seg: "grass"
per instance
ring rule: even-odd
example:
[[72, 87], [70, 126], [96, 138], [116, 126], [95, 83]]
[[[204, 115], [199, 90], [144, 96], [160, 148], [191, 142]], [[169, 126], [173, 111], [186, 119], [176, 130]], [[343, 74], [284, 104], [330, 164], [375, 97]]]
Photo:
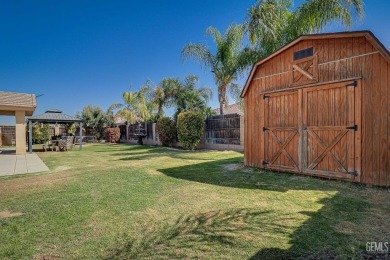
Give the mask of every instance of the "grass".
[[267, 259], [312, 258], [339, 258], [364, 257], [366, 241], [390, 241], [390, 192], [384, 189], [367, 187], [350, 183], [325, 180], [288, 174], [274, 173], [240, 167], [243, 157], [241, 153], [233, 152], [203, 151], [191, 152], [141, 146], [115, 145], [88, 145], [81, 151], [38, 153], [50, 169], [49, 173], [0, 178], [0, 231], [0, 259], [49, 259], [64, 258], [68, 259], [179, 258]]

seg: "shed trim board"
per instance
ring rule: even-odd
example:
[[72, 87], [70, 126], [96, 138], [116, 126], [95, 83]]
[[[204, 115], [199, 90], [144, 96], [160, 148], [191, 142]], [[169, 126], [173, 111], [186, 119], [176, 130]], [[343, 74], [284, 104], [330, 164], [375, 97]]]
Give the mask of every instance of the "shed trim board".
[[[349, 57], [342, 59], [336, 60], [320, 63], [317, 65], [319, 66], [328, 64], [336, 62], [344, 61], [350, 59], [362, 57], [369, 55], [377, 54], [379, 53], [377, 50], [376, 52], [366, 53], [367, 54], [358, 55], [353, 57]], [[276, 76], [289, 73], [291, 72], [290, 70], [282, 72], [278, 73], [277, 73], [270, 75], [263, 76], [261, 77], [253, 78], [253, 80], [257, 80], [270, 77]]]
[[269, 94], [274, 93], [287, 91], [292, 90], [296, 90], [304, 88], [314, 87], [318, 86], [327, 85], [340, 82], [349, 82], [347, 81], [353, 82], [357, 80], [359, 80], [363, 77], [352, 77], [354, 78], [350, 78], [341, 80], [324, 82], [317, 83], [304, 85], [295, 87], [292, 87], [275, 90], [259, 92], [262, 94]]
[[[303, 35], [254, 65], [242, 93], [245, 111], [245, 137], [244, 161], [245, 165], [286, 172], [358, 182], [374, 185], [390, 187], [390, 56], [388, 51], [370, 31], [307, 35]], [[298, 54], [307, 49], [312, 49], [308, 55], [301, 55], [302, 59], [297, 59]]]

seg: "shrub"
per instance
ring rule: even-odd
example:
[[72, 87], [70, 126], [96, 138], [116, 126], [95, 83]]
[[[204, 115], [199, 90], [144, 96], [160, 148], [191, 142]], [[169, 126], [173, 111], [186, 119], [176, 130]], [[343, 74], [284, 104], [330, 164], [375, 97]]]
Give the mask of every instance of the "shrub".
[[175, 121], [168, 117], [160, 117], [157, 122], [157, 126], [159, 138], [163, 145], [166, 146], [170, 146], [175, 139], [177, 135], [177, 131]]
[[35, 144], [42, 144], [50, 140], [50, 128], [49, 124], [45, 124], [41, 125], [42, 124], [37, 124], [32, 127], [32, 142]]
[[106, 141], [112, 143], [119, 142], [120, 138], [120, 129], [118, 127], [114, 127], [112, 128], [106, 128], [105, 131]]
[[65, 126], [67, 133], [72, 136], [75, 136], [76, 130], [77, 129], [75, 124], [69, 124]]
[[183, 112], [178, 115], [177, 124], [178, 137], [179, 141], [185, 149], [189, 149], [194, 150], [199, 143], [203, 134], [204, 128], [204, 119], [201, 113], [195, 112], [190, 111], [188, 112]]

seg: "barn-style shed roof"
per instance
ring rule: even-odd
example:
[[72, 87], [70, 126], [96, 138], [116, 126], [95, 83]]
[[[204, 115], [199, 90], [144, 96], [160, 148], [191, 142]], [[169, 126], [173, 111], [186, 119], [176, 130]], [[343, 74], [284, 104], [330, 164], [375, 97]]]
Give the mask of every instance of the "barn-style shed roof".
[[338, 38], [357, 37], [365, 37], [381, 54], [390, 64], [390, 52], [385, 47], [375, 36], [371, 31], [366, 30], [364, 31], [338, 32], [334, 33], [330, 33], [312, 34], [302, 35], [279, 49], [273, 53], [266, 57], [260, 60], [253, 65], [251, 72], [242, 91], [241, 95], [242, 99], [244, 97], [258, 66], [276, 56], [301, 41], [306, 40], [332, 39]]

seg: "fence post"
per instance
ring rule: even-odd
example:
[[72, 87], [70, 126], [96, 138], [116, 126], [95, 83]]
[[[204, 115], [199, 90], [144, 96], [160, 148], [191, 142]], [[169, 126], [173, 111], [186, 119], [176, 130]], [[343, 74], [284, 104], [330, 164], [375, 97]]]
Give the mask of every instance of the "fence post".
[[244, 116], [241, 115], [240, 118], [240, 146], [243, 146], [244, 148], [244, 140], [245, 140], [244, 136], [245, 124], [244, 120]]

